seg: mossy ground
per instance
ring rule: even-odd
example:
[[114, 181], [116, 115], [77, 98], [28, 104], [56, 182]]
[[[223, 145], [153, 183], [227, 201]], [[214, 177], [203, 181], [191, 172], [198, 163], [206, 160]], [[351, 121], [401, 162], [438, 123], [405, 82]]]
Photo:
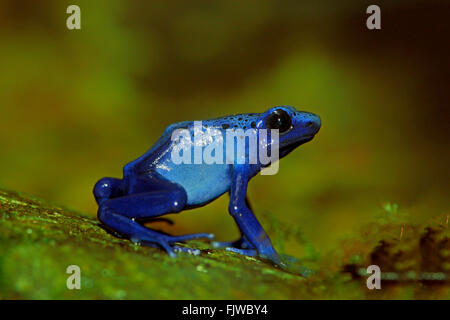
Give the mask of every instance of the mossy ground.
[[[449, 289], [446, 284], [429, 286], [419, 282], [399, 283], [371, 291], [366, 288], [365, 279], [355, 279], [341, 271], [345, 263], [363, 264], [375, 259], [382, 264], [377, 243], [382, 236], [390, 239], [390, 228], [398, 228], [393, 224], [375, 226], [368, 230], [362, 230], [362, 234], [341, 244], [333, 253], [305, 262], [317, 272], [308, 278], [276, 268], [262, 261], [221, 250], [213, 250], [208, 243], [199, 241], [189, 242], [189, 246], [201, 249], [200, 256], [179, 253], [177, 259], [173, 259], [159, 249], [134, 245], [128, 241], [113, 236], [100, 227], [96, 219], [32, 197], [13, 192], [0, 190], [0, 298], [5, 299], [283, 299], [358, 298], [450, 298]], [[414, 249], [423, 235], [420, 228], [410, 234], [410, 238], [399, 244], [398, 239], [391, 239], [391, 245], [385, 254], [395, 271], [408, 270], [420, 254]], [[448, 230], [442, 229], [438, 241], [428, 239], [427, 245], [435, 249], [440, 258], [431, 267], [448, 268]], [[81, 290], [68, 290], [66, 286], [66, 268], [70, 265], [78, 265], [81, 270]]]

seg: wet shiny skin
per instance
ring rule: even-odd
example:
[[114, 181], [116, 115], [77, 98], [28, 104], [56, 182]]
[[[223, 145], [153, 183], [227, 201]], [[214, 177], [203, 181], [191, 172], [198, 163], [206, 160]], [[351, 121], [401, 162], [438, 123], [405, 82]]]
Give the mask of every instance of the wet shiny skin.
[[[170, 125], [152, 148], [139, 158], [125, 165], [122, 179], [112, 178], [104, 178], [98, 181], [94, 188], [94, 195], [99, 206], [98, 217], [105, 227], [116, 233], [126, 237], [132, 241], [164, 249], [173, 257], [176, 251], [184, 251], [196, 254], [199, 251], [175, 245], [175, 243], [198, 238], [213, 239], [214, 235], [207, 233], [193, 234], [181, 236], [170, 236], [145, 227], [139, 222], [172, 213], [205, 205], [226, 192], [230, 194], [228, 210], [239, 228], [241, 235], [239, 240], [227, 242], [213, 242], [213, 247], [223, 247], [238, 253], [260, 257], [280, 265], [280, 258], [263, 228], [252, 212], [246, 194], [249, 180], [263, 168], [262, 163], [247, 164], [174, 164], [170, 155], [173, 149], [179, 147], [178, 143], [187, 143], [171, 139], [172, 132], [177, 129], [186, 129], [193, 133], [193, 122], [186, 121]], [[244, 130], [251, 129], [279, 129], [279, 142], [280, 158], [287, 155], [300, 145], [311, 140], [320, 128], [321, 122], [319, 117], [311, 113], [298, 111], [291, 106], [278, 106], [270, 109], [263, 113], [243, 114], [202, 121], [203, 129], [211, 128], [221, 131], [225, 137], [225, 129], [240, 128]]]

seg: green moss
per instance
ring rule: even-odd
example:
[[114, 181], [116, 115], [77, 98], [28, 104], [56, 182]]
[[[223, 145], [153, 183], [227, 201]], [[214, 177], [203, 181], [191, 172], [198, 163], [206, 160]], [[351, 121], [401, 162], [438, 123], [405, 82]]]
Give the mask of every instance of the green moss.
[[[141, 299], [174, 299], [267, 298], [279, 299], [300, 297], [296, 291], [300, 292], [305, 278], [275, 268], [257, 259], [242, 256], [222, 250], [212, 250], [208, 244], [200, 241], [189, 242], [189, 246], [202, 250], [200, 256], [179, 253], [177, 259], [172, 259], [161, 250], [134, 245], [129, 241], [116, 238], [104, 231], [95, 219], [70, 211], [35, 198], [12, 192], [0, 191], [0, 298], [51, 299], [93, 298], [120, 299], [128, 298]], [[68, 290], [66, 286], [67, 275], [66, 268], [70, 265], [78, 265], [81, 269], [81, 290]]]
[[[278, 299], [359, 298], [414, 297], [421, 294], [414, 284], [401, 285], [401, 290], [385, 290], [381, 293], [371, 292], [366, 288], [364, 279], [352, 280], [349, 275], [341, 272], [343, 263], [359, 263], [366, 260], [372, 250], [380, 250], [375, 246], [377, 233], [364, 231], [362, 240], [354, 239], [350, 242], [343, 242], [332, 254], [307, 262], [317, 272], [307, 279], [295, 273], [305, 271], [295, 258], [289, 258], [292, 263], [290, 272], [283, 271], [255, 258], [246, 257], [223, 250], [213, 250], [208, 243], [200, 241], [189, 242], [189, 246], [202, 250], [199, 256], [179, 253], [177, 259], [173, 259], [159, 249], [135, 245], [128, 241], [114, 237], [99, 226], [97, 220], [44, 201], [17, 193], [0, 190], [0, 299]], [[81, 270], [81, 290], [69, 290], [66, 286], [66, 268], [70, 265], [78, 265]], [[447, 287], [440, 295], [448, 296]]]

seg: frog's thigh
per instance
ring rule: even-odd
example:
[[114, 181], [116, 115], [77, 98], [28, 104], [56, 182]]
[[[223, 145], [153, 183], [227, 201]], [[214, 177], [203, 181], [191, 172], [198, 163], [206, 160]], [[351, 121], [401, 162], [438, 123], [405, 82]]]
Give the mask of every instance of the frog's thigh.
[[97, 203], [100, 205], [109, 199], [118, 196], [121, 192], [120, 188], [122, 181], [121, 179], [107, 177], [101, 179], [95, 184], [93, 192]]
[[167, 251], [171, 256], [175, 256], [174, 249], [192, 253], [197, 251], [191, 249], [172, 246], [174, 242], [186, 241], [191, 239], [204, 238], [213, 239], [213, 234], [203, 233], [179, 236], [169, 236], [142, 226], [135, 218], [147, 218], [160, 216], [167, 213], [178, 212], [184, 208], [187, 199], [186, 192], [179, 185], [171, 183], [165, 180], [158, 184], [158, 179], [151, 179], [152, 185], [151, 191], [145, 192], [144, 184], [141, 182], [135, 185], [135, 190], [139, 189], [139, 193], [132, 194], [107, 200], [99, 206], [98, 217], [101, 222], [110, 229], [120, 234], [128, 237], [134, 242], [141, 242], [147, 245], [158, 245]]
[[104, 202], [100, 208], [99, 215], [100, 219], [100, 212], [109, 211], [116, 213], [129, 218], [142, 218], [157, 217], [169, 213], [173, 213], [181, 211], [185, 206], [187, 199], [187, 195], [183, 188], [178, 185], [163, 179], [159, 179], [157, 176], [149, 178], [139, 178], [134, 182], [133, 193], [124, 196], [110, 199]]

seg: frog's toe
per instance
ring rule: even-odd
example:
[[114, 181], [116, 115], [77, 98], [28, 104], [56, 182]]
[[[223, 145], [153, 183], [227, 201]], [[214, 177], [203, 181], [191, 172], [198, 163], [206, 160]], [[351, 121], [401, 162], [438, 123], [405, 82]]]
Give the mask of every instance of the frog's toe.
[[257, 250], [253, 249], [240, 249], [232, 247], [227, 247], [226, 250], [229, 251], [237, 253], [243, 255], [252, 256], [258, 256], [258, 254]]
[[174, 246], [173, 248], [175, 252], [182, 252], [190, 254], [196, 256], [200, 255], [201, 251], [199, 249], [187, 248], [189, 247]]
[[163, 235], [150, 240], [141, 240], [134, 237], [130, 239], [133, 243], [138, 244], [142, 244], [146, 246], [162, 248], [164, 250], [168, 253], [170, 257], [175, 258], [177, 257], [176, 252], [183, 252], [188, 253], [194, 255], [199, 255], [201, 250], [184, 247], [173, 245], [173, 243], [178, 242], [182, 242], [194, 239], [205, 238], [210, 239], [214, 239], [214, 234], [208, 233], [198, 233], [196, 234], [192, 234], [179, 236], [175, 236]]
[[179, 236], [170, 236], [169, 239], [170, 242], [181, 242], [195, 239], [199, 239], [203, 238], [210, 239], [210, 240], [214, 239], [215, 235], [211, 233], [197, 233], [195, 234], [191, 234]]
[[211, 242], [211, 245], [215, 248], [227, 248], [232, 247], [230, 248], [245, 249], [253, 249], [254, 247], [251, 243], [244, 238], [240, 238], [240, 239], [233, 241], [215, 241]]
[[241, 249], [233, 247], [227, 247], [226, 250], [229, 251], [237, 253], [243, 255], [254, 257], [259, 257], [281, 267], [284, 267], [284, 263], [281, 259], [279, 255], [274, 251], [269, 254], [265, 253], [258, 252], [256, 249]]
[[221, 248], [234, 247], [235, 241], [212, 241], [211, 244], [213, 248]]
[[164, 241], [160, 241], [162, 242], [158, 242], [158, 244], [146, 242], [142, 242], [143, 245], [154, 247], [159, 247], [166, 251], [171, 258], [176, 258], [177, 256], [176, 252], [190, 253], [188, 254], [195, 255], [195, 256], [200, 255], [201, 251], [200, 250], [186, 247], [183, 247], [175, 245], [171, 246], [168, 242]]
[[162, 242], [164, 241], [157, 243], [168, 253], [171, 258], [176, 258], [177, 256], [175, 252], [175, 251], [174, 247], [170, 246], [167, 242]]

